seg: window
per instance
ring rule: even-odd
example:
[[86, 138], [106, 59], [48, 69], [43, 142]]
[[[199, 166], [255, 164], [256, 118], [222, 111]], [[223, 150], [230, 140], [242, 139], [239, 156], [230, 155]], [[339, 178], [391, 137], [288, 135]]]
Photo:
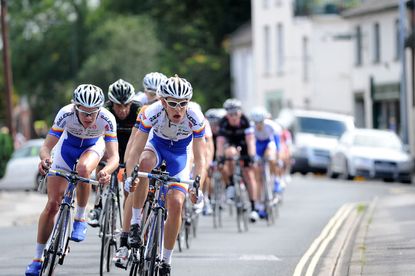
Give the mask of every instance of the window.
[[355, 62], [356, 66], [358, 66], [362, 65], [362, 33], [361, 28], [362, 27], [358, 26], [356, 28], [356, 51]]
[[277, 28], [277, 44], [276, 42], [277, 48], [277, 74], [282, 74], [284, 70], [284, 31], [282, 23], [278, 23]]
[[270, 37], [269, 26], [265, 26], [264, 29], [264, 72], [265, 74], [269, 74], [271, 70], [271, 61], [269, 57], [270, 57]]
[[375, 23], [373, 28], [374, 32], [374, 39], [373, 44], [374, 42], [373, 57], [373, 62], [375, 63], [379, 63], [381, 58], [380, 57], [381, 53], [380, 36], [380, 27], [379, 23]]
[[309, 80], [309, 58], [308, 54], [309, 48], [308, 50], [309, 44], [308, 46], [309, 42], [307, 37], [303, 37], [303, 43], [302, 47], [303, 55], [303, 81], [306, 82]]

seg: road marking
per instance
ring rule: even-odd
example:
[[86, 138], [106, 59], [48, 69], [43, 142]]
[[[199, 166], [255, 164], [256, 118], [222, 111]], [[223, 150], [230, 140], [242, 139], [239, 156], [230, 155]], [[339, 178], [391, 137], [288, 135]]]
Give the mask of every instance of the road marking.
[[210, 255], [190, 255], [178, 254], [174, 256], [176, 257], [174, 258], [186, 259], [202, 259], [218, 261], [218, 260], [227, 261], [231, 260], [232, 261], [281, 261], [281, 259], [274, 255], [255, 254], [233, 255], [226, 254], [220, 255], [222, 254]]
[[312, 276], [319, 260], [322, 255], [326, 249], [329, 243], [335, 236], [337, 234], [340, 227], [353, 209], [354, 209], [354, 205], [349, 205], [347, 209], [343, 212], [342, 216], [338, 219], [336, 223], [331, 230], [329, 234], [324, 240], [321, 244], [318, 250], [314, 255], [308, 267], [306, 274], [306, 276]]
[[300, 261], [297, 265], [294, 272], [293, 276], [301, 276], [304, 268], [306, 264], [310, 258], [318, 248], [319, 246], [323, 241], [329, 234], [331, 230], [336, 224], [340, 217], [341, 218], [342, 218], [344, 213], [348, 213], [350, 208], [352, 208], [352, 204], [348, 203], [349, 204], [344, 204], [330, 220], [329, 222], [322, 231], [320, 235], [314, 240], [310, 247], [303, 256]]

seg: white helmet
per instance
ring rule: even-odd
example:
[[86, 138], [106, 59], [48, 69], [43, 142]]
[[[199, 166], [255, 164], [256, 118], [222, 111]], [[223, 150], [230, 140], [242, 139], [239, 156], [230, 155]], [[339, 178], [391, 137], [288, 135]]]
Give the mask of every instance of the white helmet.
[[224, 102], [223, 107], [226, 111], [237, 111], [241, 110], [241, 105], [242, 105], [240, 101], [239, 100], [234, 98], [229, 98], [231, 99], [228, 99]]
[[81, 84], [75, 90], [74, 89], [72, 102], [77, 105], [80, 105], [88, 108], [101, 107], [103, 106], [105, 99], [102, 89], [94, 85], [90, 84]]
[[192, 98], [193, 92], [191, 84], [185, 79], [181, 78], [176, 75], [174, 76], [176, 77], [171, 77], [161, 84], [159, 88], [158, 93], [159, 96], [164, 98], [171, 97], [175, 99], [184, 99], [189, 100]]
[[167, 78], [164, 74], [156, 72], [153, 72], [146, 74], [144, 78], [143, 79], [143, 85], [145, 92], [150, 92], [156, 93], [159, 88], [160, 84], [166, 80]]
[[134, 88], [130, 83], [125, 81], [121, 79], [120, 79], [115, 82], [109, 86], [108, 96], [110, 101], [117, 104], [127, 104], [131, 102], [133, 100], [135, 96], [135, 92]]
[[211, 108], [206, 111], [205, 116], [209, 122], [216, 122], [218, 121], [226, 115], [226, 110], [222, 108]]
[[255, 107], [257, 108], [254, 108], [250, 115], [251, 120], [255, 122], [256, 123], [260, 123], [264, 121], [266, 119], [270, 117], [269, 114], [264, 108], [260, 107]]

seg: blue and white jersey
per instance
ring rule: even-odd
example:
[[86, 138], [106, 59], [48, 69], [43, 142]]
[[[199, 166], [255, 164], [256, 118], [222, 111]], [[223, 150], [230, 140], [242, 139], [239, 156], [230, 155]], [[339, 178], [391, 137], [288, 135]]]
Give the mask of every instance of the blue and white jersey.
[[168, 118], [167, 114], [160, 101], [159, 101], [152, 104], [144, 111], [138, 128], [145, 133], [149, 133], [152, 128], [153, 132], [153, 139], [155, 139], [159, 142], [174, 148], [185, 148], [189, 145], [193, 138], [200, 138], [205, 136], [205, 118], [201, 111], [193, 108], [189, 105], [184, 118], [180, 123], [176, 124], [171, 122]]
[[59, 138], [63, 135], [69, 144], [75, 147], [85, 147], [93, 145], [103, 136], [105, 142], [117, 141], [116, 128], [116, 122], [115, 118], [111, 112], [104, 108], [101, 108], [95, 122], [91, 127], [85, 128], [81, 123], [76, 114], [74, 104], [69, 104], [60, 109], [49, 132], [49, 134]]
[[262, 129], [263, 130], [259, 130], [255, 127], [254, 131], [255, 137], [256, 139], [261, 141], [268, 140], [274, 140], [275, 136], [279, 136], [280, 132], [281, 131], [279, 126], [271, 120], [269, 119], [265, 119], [264, 121], [264, 125]]
[[149, 103], [147, 95], [143, 92], [140, 92], [136, 93], [136, 94], [134, 98], [135, 101], [139, 102], [143, 105], [147, 105]]

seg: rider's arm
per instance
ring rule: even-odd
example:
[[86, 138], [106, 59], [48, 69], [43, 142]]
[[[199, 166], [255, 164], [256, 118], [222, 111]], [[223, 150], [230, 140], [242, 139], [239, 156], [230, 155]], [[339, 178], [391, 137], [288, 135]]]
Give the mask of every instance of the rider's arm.
[[213, 137], [211, 136], [207, 137], [206, 138], [206, 145], [207, 143], [206, 152], [206, 167], [207, 167], [212, 163], [214, 154], [214, 148]]
[[132, 144], [135, 136], [137, 132], [137, 128], [135, 127], [133, 127], [128, 141], [127, 144], [126, 149], [124, 155], [124, 159], [126, 163], [126, 160], [128, 160], [130, 149], [131, 151]]
[[146, 132], [142, 131], [138, 129], [135, 134], [133, 139], [132, 140], [131, 148], [128, 155], [128, 159], [126, 161], [126, 168], [127, 176], [130, 176], [133, 170], [135, 165], [138, 163], [140, 155], [144, 149], [149, 134]]
[[118, 167], [120, 158], [119, 159], [118, 146], [118, 142], [114, 141], [109, 141], [111, 142], [106, 142], [106, 146], [107, 160], [106, 159], [107, 162], [105, 166], [101, 171], [105, 171], [107, 174], [111, 174]]
[[57, 143], [59, 140], [59, 138], [55, 136], [48, 134], [43, 144], [40, 149], [39, 154], [41, 161], [39, 165], [39, 171], [43, 174], [45, 174], [44, 168], [48, 167], [51, 164], [46, 164], [46, 161], [50, 163], [51, 159], [51, 152], [53, 148]]
[[255, 137], [253, 133], [247, 133], [245, 136], [246, 141], [247, 145], [248, 153], [249, 156], [255, 156], [256, 154], [256, 152]]
[[194, 162], [195, 164], [195, 175], [200, 175], [201, 179], [200, 180], [201, 187], [200, 188], [202, 191], [202, 186], [204, 182], [206, 174], [206, 163], [205, 159], [206, 155], [206, 142], [204, 137], [199, 137], [201, 138], [194, 138], [193, 143]]
[[216, 141], [216, 156], [219, 157], [224, 156], [224, 148], [225, 142], [226, 140], [224, 136], [217, 136]]

